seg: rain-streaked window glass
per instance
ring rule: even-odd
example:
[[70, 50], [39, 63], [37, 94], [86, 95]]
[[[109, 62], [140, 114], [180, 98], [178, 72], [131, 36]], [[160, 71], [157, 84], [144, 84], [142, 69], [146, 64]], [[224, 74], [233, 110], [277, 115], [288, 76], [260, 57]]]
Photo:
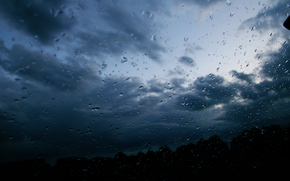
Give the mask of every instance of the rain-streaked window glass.
[[162, 1], [148, 0], [58, 0], [0, 0], [0, 163], [4, 169], [0, 173], [4, 175], [14, 175], [20, 178], [39, 178], [89, 180], [103, 177], [109, 180], [119, 180], [123, 178], [140, 180], [153, 178], [160, 180], [168, 178], [185, 179], [189, 177], [194, 178], [247, 178], [243, 173], [249, 173], [253, 179], [260, 174], [266, 177], [273, 173], [286, 173], [284, 165], [289, 164], [290, 73], [290, 31], [282, 25], [290, 14], [290, 3], [286, 0], [169, 0]]

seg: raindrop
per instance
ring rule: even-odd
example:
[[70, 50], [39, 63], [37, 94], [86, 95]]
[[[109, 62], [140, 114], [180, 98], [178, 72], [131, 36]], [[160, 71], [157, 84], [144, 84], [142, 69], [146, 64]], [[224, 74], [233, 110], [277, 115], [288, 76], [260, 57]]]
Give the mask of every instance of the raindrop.
[[132, 78], [128, 77], [130, 78], [126, 78], [125, 81], [126, 82], [130, 80]]
[[103, 62], [101, 66], [102, 69], [103, 67], [103, 69], [107, 67], [107, 66], [108, 65]]
[[143, 90], [143, 86], [139, 86], [140, 91], [142, 88]]
[[232, 11], [230, 14], [230, 17], [233, 17], [234, 15], [234, 13]]
[[61, 39], [58, 37], [53, 40], [56, 42], [57, 42]]
[[98, 107], [94, 107], [93, 106], [92, 111], [96, 111], [101, 108]]
[[10, 141], [11, 140], [14, 139], [14, 136], [9, 136]]
[[209, 15], [209, 17], [212, 21], [213, 17], [213, 14], [211, 13]]
[[123, 95], [122, 91], [119, 95], [119, 96], [123, 96]]
[[255, 31], [256, 27], [251, 27], [251, 31]]
[[56, 17], [62, 13], [62, 11], [60, 10], [56, 10], [54, 14], [54, 17]]
[[127, 57], [122, 57], [121, 59], [121, 63], [127, 62], [128, 61]]
[[187, 42], [189, 38], [186, 36], [184, 38], [184, 42]]
[[232, 2], [229, 0], [227, 0], [226, 4], [229, 6], [230, 6]]
[[156, 35], [152, 35], [151, 39], [152, 41], [156, 41]]
[[191, 140], [189, 139], [191, 138], [187, 137], [187, 141]]

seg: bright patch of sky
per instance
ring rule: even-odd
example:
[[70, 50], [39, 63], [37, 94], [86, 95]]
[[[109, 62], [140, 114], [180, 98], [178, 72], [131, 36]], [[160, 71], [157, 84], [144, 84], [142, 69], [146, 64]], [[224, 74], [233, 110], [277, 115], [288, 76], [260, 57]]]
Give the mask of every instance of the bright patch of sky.
[[[255, 24], [245, 27], [240, 26], [248, 19], [255, 16], [262, 11], [267, 9], [276, 4], [272, 1], [255, 1], [249, 0], [247, 1], [232, 1], [231, 3], [221, 2], [210, 6], [204, 9], [195, 5], [186, 6], [182, 4], [170, 8], [171, 16], [168, 16], [161, 13], [156, 13], [152, 19], [152, 26], [157, 26], [153, 24], [161, 23], [159, 31], [146, 38], [159, 43], [166, 47], [166, 51], [161, 56], [161, 62], [150, 61], [145, 51], [143, 54], [126, 51], [117, 61], [108, 61], [108, 70], [103, 72], [107, 75], [110, 74], [121, 74], [127, 76], [141, 76], [144, 80], [153, 78], [166, 79], [170, 70], [181, 71], [180, 77], [187, 77], [188, 81], [193, 81], [199, 76], [203, 76], [212, 73], [223, 76], [231, 80], [230, 70], [236, 70], [240, 72], [251, 73], [255, 71], [261, 62], [258, 58], [259, 54], [273, 48], [278, 49], [282, 45], [270, 46], [267, 42], [274, 36], [278, 36], [271, 30], [262, 32], [256, 29]], [[187, 56], [193, 59], [196, 65], [193, 67], [182, 64], [178, 59], [183, 56]], [[128, 61], [121, 64], [122, 56], [127, 57]]]

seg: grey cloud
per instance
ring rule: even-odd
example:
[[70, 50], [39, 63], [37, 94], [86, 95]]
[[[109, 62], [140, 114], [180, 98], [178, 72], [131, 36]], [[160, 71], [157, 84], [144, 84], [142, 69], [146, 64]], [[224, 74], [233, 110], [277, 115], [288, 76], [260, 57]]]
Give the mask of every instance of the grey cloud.
[[54, 56], [50, 55], [45, 55], [38, 51], [31, 51], [27, 49], [21, 45], [15, 44], [9, 51], [6, 49], [8, 55], [2, 60], [0, 62], [1, 67], [12, 74], [15, 74], [28, 80], [36, 81], [37, 82], [49, 86], [53, 86], [61, 90], [76, 90], [87, 85], [87, 81], [99, 81], [100, 79], [96, 74], [95, 70], [91, 70], [90, 65], [86, 65], [81, 62], [74, 59], [68, 59], [68, 64], [61, 63], [59, 59]]
[[250, 74], [240, 73], [235, 70], [231, 70], [233, 71], [229, 72], [233, 75], [232, 76], [243, 81], [245, 81], [249, 83], [251, 83], [253, 80], [254, 75], [252, 74]]
[[[16, 156], [14, 157], [9, 154], [1, 155], [1, 160], [13, 160], [33, 158], [42, 156], [46, 159], [52, 159], [63, 157], [81, 155], [92, 156], [111, 156], [120, 151], [139, 150], [148, 149], [153, 146], [160, 146], [165, 144], [172, 145], [178, 145], [181, 141], [185, 141], [190, 135], [192, 139], [202, 137], [203, 133], [190, 131], [190, 127], [182, 129], [187, 135], [181, 137], [181, 133], [177, 124], [185, 124], [188, 116], [184, 116], [184, 120], [181, 120], [183, 110], [173, 109], [175, 98], [168, 99], [169, 95], [176, 93], [179, 90], [173, 90], [169, 93], [164, 93], [164, 86], [168, 86], [168, 83], [162, 83], [156, 80], [152, 81], [145, 85], [139, 78], [133, 77], [129, 79], [125, 77], [107, 77], [100, 83], [96, 83], [94, 88], [83, 91], [66, 92], [62, 91], [52, 91], [33, 82], [21, 81], [10, 82], [4, 73], [1, 77], [2, 83], [6, 88], [1, 90], [1, 101], [0, 106], [1, 118], [0, 127], [6, 130], [1, 139], [1, 149]], [[27, 99], [21, 99], [15, 102], [12, 100], [28, 95]], [[144, 85], [144, 89], [139, 89], [140, 85]], [[17, 90], [12, 91], [9, 87], [13, 87]], [[1, 113], [6, 110], [5, 116]], [[9, 121], [12, 117], [14, 121]]]
[[175, 2], [180, 3], [185, 3], [197, 5], [203, 8], [207, 7], [211, 5], [216, 4], [220, 2], [225, 2], [225, 0], [209, 0], [211, 1], [204, 0], [206, 1], [202, 0], [184, 0], [178, 1], [180, 0], [175, 0]]
[[[136, 9], [139, 12], [128, 12], [123, 5], [106, 3], [107, 2], [100, 2], [99, 7], [98, 6], [100, 12], [98, 15], [101, 22], [104, 21], [104, 26], [107, 26], [106, 30], [101, 29], [97, 28], [92, 29], [92, 27], [86, 27], [86, 30], [76, 33], [76, 37], [80, 40], [80, 46], [76, 46], [75, 49], [80, 51], [85, 52], [90, 55], [97, 55], [112, 54], [120, 56], [124, 51], [136, 51], [148, 56], [155, 61], [159, 61], [159, 53], [165, 51], [164, 47], [162, 47], [158, 41], [151, 41], [152, 32], [154, 34], [157, 30], [157, 26], [152, 26], [153, 23], [159, 23], [155, 22], [153, 17], [147, 17], [147, 12], [143, 13], [143, 14]], [[153, 9], [152, 11], [158, 11]]]
[[[290, 76], [289, 71], [290, 65], [288, 59], [290, 58], [290, 54], [288, 52], [289, 46], [288, 44], [284, 44], [277, 53], [269, 53], [269, 55], [263, 56], [269, 59], [268, 63], [261, 66], [261, 71], [259, 75], [262, 77], [263, 81], [258, 83], [251, 82], [251, 84], [241, 85], [243, 84], [235, 84], [236, 90], [240, 93], [238, 98], [242, 102], [233, 102], [230, 104], [228, 104], [223, 108], [224, 112], [223, 116], [222, 116], [217, 119], [226, 120], [229, 122], [238, 123], [244, 123], [250, 127], [254, 125], [259, 126], [259, 125], [280, 124], [287, 124], [289, 125], [288, 121], [290, 116], [289, 111], [289, 98]], [[235, 75], [238, 75], [239, 79], [250, 81], [251, 74], [237, 73], [236, 71]]]
[[229, 85], [224, 85], [224, 78], [219, 76], [215, 76], [214, 74], [210, 74], [205, 77], [201, 77], [197, 79], [189, 89], [188, 93], [182, 94], [180, 95], [178, 100], [180, 101], [182, 107], [183, 107], [192, 111], [196, 111], [208, 108], [214, 105], [221, 104], [221, 103], [226, 104], [230, 102], [233, 98], [233, 97], [236, 93], [236, 91], [234, 87]]
[[[10, 81], [9, 87], [11, 86], [17, 89], [19, 83], [18, 91], [13, 92], [8, 87], [1, 91], [1, 103], [0, 107], [1, 115], [1, 127], [6, 130], [1, 140], [1, 149], [15, 154], [15, 158], [6, 158], [1, 155], [1, 160], [10, 159], [25, 159], [37, 157], [40, 153], [47, 157], [64, 157], [67, 155], [79, 154], [78, 151], [84, 154], [87, 150], [97, 151], [96, 145], [109, 147], [109, 144], [113, 144], [119, 135], [113, 131], [108, 133], [111, 124], [113, 123], [122, 127], [124, 123], [118, 120], [117, 113], [120, 117], [129, 119], [130, 113], [136, 116], [137, 112], [135, 108], [138, 104], [133, 99], [137, 97], [137, 93], [128, 93], [140, 83], [134, 81], [130, 83], [113, 86], [114, 82], [119, 82], [118, 78], [113, 80], [105, 80], [107, 85], [103, 87], [99, 87], [87, 92], [59, 92], [56, 94], [52, 91], [46, 89], [42, 89], [38, 86], [28, 85], [23, 81], [14, 82], [14, 86]], [[25, 100], [20, 99], [16, 103], [12, 100], [26, 94], [25, 91], [20, 90], [24, 85], [31, 96]], [[93, 106], [100, 106], [100, 110], [93, 112]], [[19, 150], [29, 150], [25, 155], [20, 154]], [[118, 95], [120, 90], [127, 88], [122, 96]], [[129, 105], [123, 110], [124, 105]], [[4, 110], [6, 116], [2, 116]], [[18, 145], [16, 148], [10, 145]], [[2, 80], [7, 80], [5, 76]], [[6, 100], [2, 97], [6, 95]], [[110, 98], [113, 100], [105, 100]]]
[[170, 87], [174, 88], [172, 89], [183, 88], [182, 85], [185, 81], [185, 79], [181, 78], [175, 78], [171, 79], [171, 84], [172, 86]]
[[[33, 2], [25, 0], [22, 1], [13, 0], [9, 1], [0, 1], [0, 14], [5, 21], [9, 24], [16, 28], [25, 32], [33, 37], [37, 36], [40, 41], [45, 44], [50, 43], [54, 40], [54, 38], [60, 34], [60, 33], [69, 29], [74, 25], [74, 21], [63, 12], [63, 7], [61, 5], [66, 2], [65, 0], [52, 2], [48, 0], [44, 1]], [[55, 10], [56, 12], [49, 12]], [[58, 12], [58, 16], [56, 17], [57, 13]]]
[[287, 18], [286, 14], [289, 13], [290, 8], [287, 0], [280, 0], [274, 7], [263, 10], [256, 15], [256, 16], [245, 21], [239, 28], [239, 30], [242, 30], [246, 28], [246, 29], [259, 30], [263, 32], [263, 30], [276, 29], [280, 30], [287, 38], [288, 30], [283, 27], [284, 22]]
[[188, 66], [193, 66], [191, 67], [195, 66], [195, 61], [191, 58], [187, 56], [183, 56], [179, 58], [178, 57], [178, 61]]

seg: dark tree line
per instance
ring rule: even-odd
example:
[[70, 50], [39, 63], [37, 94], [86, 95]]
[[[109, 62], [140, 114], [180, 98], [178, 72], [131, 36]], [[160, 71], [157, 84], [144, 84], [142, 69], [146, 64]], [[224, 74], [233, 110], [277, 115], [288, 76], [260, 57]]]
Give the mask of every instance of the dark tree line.
[[285, 179], [289, 177], [287, 174], [290, 168], [290, 139], [289, 128], [283, 128], [273, 125], [261, 129], [255, 128], [243, 131], [241, 134], [233, 138], [229, 146], [217, 136], [213, 136], [206, 140], [202, 139], [195, 144], [191, 143], [187, 145], [180, 146], [176, 151], [171, 151], [169, 147], [164, 146], [155, 152], [149, 149], [147, 153], [139, 152], [138, 154], [128, 156], [121, 152], [117, 153], [113, 158], [106, 157], [98, 157], [91, 159], [80, 157], [61, 158], [57, 160], [55, 166], [51, 166], [42, 159], [30, 160], [11, 163], [2, 163], [0, 173], [2, 177], [38, 180], [137, 180], [207, 180], [211, 179], [218, 180], [259, 180], [268, 179], [272, 177]]

